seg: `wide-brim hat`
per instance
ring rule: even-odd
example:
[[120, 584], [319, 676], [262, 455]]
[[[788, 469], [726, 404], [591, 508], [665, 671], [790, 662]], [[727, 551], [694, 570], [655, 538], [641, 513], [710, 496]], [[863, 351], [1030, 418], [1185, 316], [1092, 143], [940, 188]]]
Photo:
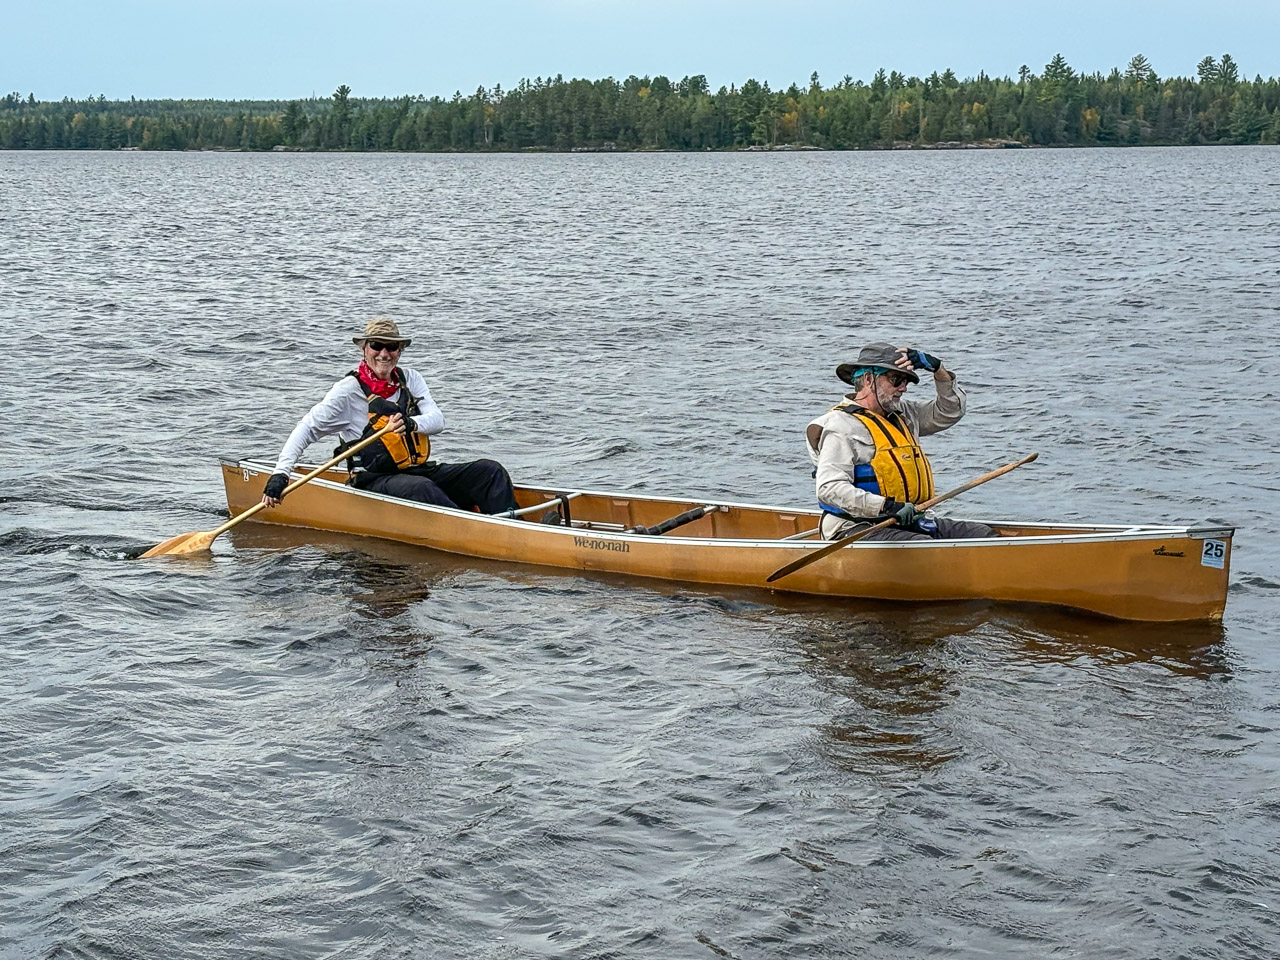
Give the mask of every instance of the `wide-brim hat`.
[[353, 343], [362, 347], [367, 340], [375, 340], [387, 342], [398, 342], [403, 346], [408, 346], [412, 339], [401, 335], [395, 322], [386, 317], [375, 317], [367, 322], [361, 335], [353, 337]]
[[888, 343], [878, 342], [866, 346], [861, 349], [855, 362], [840, 364], [836, 370], [837, 377], [852, 386], [854, 371], [861, 369], [881, 370], [900, 373], [914, 383], [920, 383], [918, 375], [912, 371], [898, 366], [897, 361], [901, 354], [900, 349]]

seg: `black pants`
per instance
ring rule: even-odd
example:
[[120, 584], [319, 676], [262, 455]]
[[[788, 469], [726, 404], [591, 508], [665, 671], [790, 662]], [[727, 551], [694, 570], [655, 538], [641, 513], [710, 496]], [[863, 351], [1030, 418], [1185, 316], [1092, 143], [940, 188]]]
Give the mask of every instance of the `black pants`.
[[503, 466], [495, 460], [483, 459], [459, 464], [431, 463], [392, 474], [379, 475], [355, 474], [354, 485], [359, 489], [404, 499], [467, 510], [475, 508], [486, 514], [500, 513], [516, 507], [511, 478]]
[[[953, 520], [936, 516], [938, 531], [934, 536], [920, 531], [891, 526], [862, 538], [869, 541], [900, 541], [942, 539], [988, 538], [996, 535], [990, 526], [977, 522]], [[879, 521], [869, 520], [852, 524], [832, 514], [824, 514], [822, 526], [823, 539], [837, 539], [854, 534]]]

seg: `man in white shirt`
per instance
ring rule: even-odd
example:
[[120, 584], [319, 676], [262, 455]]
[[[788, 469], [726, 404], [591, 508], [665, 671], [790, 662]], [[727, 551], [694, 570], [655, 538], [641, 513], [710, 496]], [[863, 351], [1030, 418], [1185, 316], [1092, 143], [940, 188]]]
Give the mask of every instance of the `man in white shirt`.
[[510, 476], [498, 461], [483, 459], [454, 465], [429, 460], [430, 437], [444, 430], [445, 420], [419, 371], [399, 366], [400, 357], [412, 339], [401, 336], [396, 323], [382, 316], [369, 321], [353, 342], [361, 348], [362, 360], [358, 368], [345, 375], [294, 427], [280, 454], [274, 470], [264, 489], [263, 502], [273, 507], [279, 504], [294, 465], [308, 445], [326, 436], [338, 435], [341, 449], [388, 425], [393, 431], [349, 458], [350, 482], [355, 488], [420, 502], [496, 514], [516, 507]]

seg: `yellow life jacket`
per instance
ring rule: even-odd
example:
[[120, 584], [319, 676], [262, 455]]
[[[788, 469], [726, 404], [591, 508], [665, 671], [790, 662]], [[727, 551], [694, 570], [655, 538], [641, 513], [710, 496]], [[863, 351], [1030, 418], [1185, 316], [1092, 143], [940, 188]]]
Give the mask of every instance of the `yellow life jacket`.
[[855, 465], [854, 483], [860, 488], [900, 502], [922, 503], [935, 495], [932, 470], [928, 459], [905, 419], [898, 414], [878, 415], [847, 401], [831, 408], [853, 416], [866, 425], [876, 448], [870, 464]]
[[349, 372], [365, 390], [368, 409], [368, 421], [358, 441], [342, 444], [336, 452], [340, 453], [344, 449], [385, 427], [392, 416], [401, 414], [409, 428], [407, 434], [390, 433], [359, 451], [348, 459], [348, 468], [353, 473], [388, 474], [426, 464], [430, 454], [430, 442], [428, 436], [413, 431], [411, 418], [419, 413], [417, 399], [412, 396], [398, 367], [393, 373], [399, 383], [400, 397], [399, 403], [393, 403], [367, 390], [355, 371]]

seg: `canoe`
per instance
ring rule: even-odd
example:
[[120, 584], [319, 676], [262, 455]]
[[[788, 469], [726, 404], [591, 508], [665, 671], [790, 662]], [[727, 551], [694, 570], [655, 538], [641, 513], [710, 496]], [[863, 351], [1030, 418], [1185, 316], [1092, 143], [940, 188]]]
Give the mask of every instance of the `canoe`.
[[[772, 572], [823, 544], [815, 537], [819, 510], [665, 498], [624, 493], [517, 486], [516, 496], [525, 516], [504, 518], [427, 505], [347, 487], [345, 470], [329, 470], [289, 495], [278, 508], [257, 513], [255, 521], [387, 539], [460, 555], [573, 570], [609, 572], [690, 583], [744, 586], [832, 598], [913, 601], [991, 600], [1056, 605], [1127, 620], [1158, 621], [1221, 619], [1225, 606], [1233, 527], [1133, 526], [985, 521], [999, 534], [993, 538], [941, 541], [853, 543], [769, 585], [765, 580]], [[222, 459], [221, 463], [229, 508], [233, 516], [258, 502], [273, 465], [262, 461]], [[706, 506], [704, 516], [661, 535], [632, 532]], [[555, 526], [543, 519], [568, 519]]]

